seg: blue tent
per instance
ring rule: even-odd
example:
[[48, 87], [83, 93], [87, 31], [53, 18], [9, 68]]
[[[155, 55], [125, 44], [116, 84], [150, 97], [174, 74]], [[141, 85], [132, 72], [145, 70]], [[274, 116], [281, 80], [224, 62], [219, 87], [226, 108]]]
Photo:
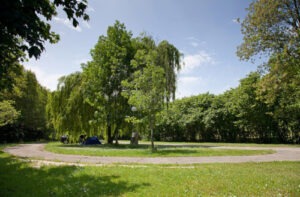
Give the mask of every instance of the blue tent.
[[97, 137], [95, 136], [93, 137], [88, 137], [86, 141], [83, 143], [86, 145], [88, 145], [101, 144], [101, 143]]

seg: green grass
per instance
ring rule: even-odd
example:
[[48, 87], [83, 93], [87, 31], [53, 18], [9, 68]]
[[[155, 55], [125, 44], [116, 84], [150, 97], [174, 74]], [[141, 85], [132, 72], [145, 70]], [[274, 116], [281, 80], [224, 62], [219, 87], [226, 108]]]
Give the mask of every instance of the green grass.
[[[217, 147], [223, 146], [238, 147], [279, 147], [299, 148], [300, 144], [267, 144], [249, 143], [231, 143], [213, 142], [161, 142], [159, 141], [154, 143], [157, 145], [174, 145], [181, 146], [179, 145], [190, 146], [198, 146]], [[140, 141], [139, 143], [144, 145], [146, 144], [150, 144], [150, 142], [148, 141]], [[128, 143], [128, 141], [122, 140], [123, 141], [118, 141], [121, 143]]]
[[46, 150], [56, 153], [65, 154], [83, 155], [90, 156], [106, 156], [141, 157], [170, 157], [191, 156], [195, 156], [199, 157], [204, 156], [232, 156], [249, 155], [270, 154], [275, 152], [271, 150], [249, 150], [227, 149], [212, 149], [207, 146], [199, 145], [191, 145], [185, 144], [179, 145], [157, 144], [157, 152], [151, 152], [147, 144], [143, 144], [133, 147], [127, 144], [121, 144], [117, 146], [113, 145], [100, 145], [94, 146], [72, 145], [66, 145], [59, 143], [50, 143], [46, 145]]
[[0, 152], [0, 193], [2, 197], [19, 196], [25, 197], [30, 196], [97, 196], [296, 196], [300, 196], [300, 162], [282, 162], [260, 163], [226, 164], [179, 165], [138, 165], [132, 166], [110, 165], [97, 167], [89, 166], [85, 167], [67, 166], [45, 166], [38, 169], [31, 167], [30, 163], [19, 161], [5, 153]]

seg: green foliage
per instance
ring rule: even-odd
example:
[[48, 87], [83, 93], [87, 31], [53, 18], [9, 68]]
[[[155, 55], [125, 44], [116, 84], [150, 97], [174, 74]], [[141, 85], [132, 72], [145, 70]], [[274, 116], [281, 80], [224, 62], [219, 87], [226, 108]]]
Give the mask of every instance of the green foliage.
[[288, 55], [286, 51], [271, 58], [268, 63], [269, 72], [264, 76], [259, 84], [257, 91], [260, 100], [264, 102], [272, 109], [269, 114], [273, 117], [277, 124], [278, 129], [278, 133], [280, 137], [284, 141], [296, 142], [299, 141], [300, 133], [300, 121], [299, 123], [300, 115], [300, 62], [298, 58]]
[[126, 97], [129, 98], [128, 103], [131, 105], [136, 107], [138, 111], [144, 114], [143, 118], [147, 119], [151, 133], [150, 133], [152, 144], [152, 149], [154, 148], [153, 139], [153, 130], [155, 125], [156, 119], [156, 115], [162, 108], [164, 104], [165, 82], [165, 74], [164, 69], [160, 67], [155, 64], [155, 60], [157, 59], [157, 51], [151, 51], [147, 54], [143, 53], [144, 51], [140, 52], [142, 53], [137, 52], [135, 59], [132, 63], [134, 68], [144, 66], [138, 70], [133, 73], [133, 77], [131, 81], [125, 80], [122, 84], [127, 91], [122, 94]]
[[[130, 123], [135, 122], [143, 122], [136, 118], [132, 118], [131, 105], [137, 105], [140, 114], [144, 115], [147, 114], [148, 123], [151, 123], [156, 112], [160, 109], [163, 104], [164, 100], [169, 101], [175, 98], [176, 82], [176, 70], [180, 69], [180, 55], [177, 49], [166, 41], [162, 42], [157, 46], [151, 37], [144, 35], [136, 38], [132, 38], [132, 33], [126, 30], [125, 25], [117, 21], [113, 26], [108, 27], [107, 36], [100, 36], [98, 42], [91, 51], [92, 60], [83, 66], [83, 73], [85, 94], [84, 97], [88, 104], [89, 104], [97, 110], [95, 119], [100, 120], [105, 126], [106, 135], [108, 143], [112, 143], [113, 137], [117, 140], [120, 133], [130, 128]], [[152, 107], [150, 120], [148, 106]], [[137, 90], [133, 98], [133, 90]], [[156, 99], [151, 100], [152, 96]]]
[[297, 0], [284, 0], [280, 1], [272, 0], [262, 0], [260, 1], [254, 1], [250, 6], [248, 10], [249, 12], [242, 24], [242, 32], [244, 35], [244, 42], [238, 49], [237, 55], [242, 59], [247, 60], [253, 57], [257, 54], [267, 54], [268, 60], [265, 66], [265, 74], [257, 84], [256, 93], [255, 97], [262, 102], [260, 109], [264, 109], [260, 114], [261, 117], [265, 111], [273, 120], [265, 123], [272, 127], [278, 127], [272, 129], [280, 139], [282, 141], [299, 142], [300, 130], [299, 116], [300, 112], [299, 101], [300, 97], [299, 90], [299, 80], [300, 64], [299, 60], [300, 54], [300, 14], [300, 2]]
[[235, 93], [234, 98], [236, 101], [235, 106], [236, 104], [236, 109], [235, 114], [236, 112], [237, 120], [233, 123], [242, 131], [243, 138], [251, 138], [255, 139], [256, 138], [261, 140], [264, 142], [268, 142], [267, 140], [272, 138], [275, 135], [271, 132], [274, 131], [274, 123], [269, 114], [268, 116], [269, 109], [266, 104], [261, 101], [257, 99], [256, 88], [257, 90], [257, 85], [260, 81], [260, 77], [259, 73], [255, 72], [248, 75], [248, 76], [240, 81], [240, 85]]
[[[240, 81], [240, 85], [236, 88], [228, 91], [221, 95], [216, 96], [208, 94], [204, 94], [183, 99], [172, 102], [169, 107], [164, 109], [159, 116], [159, 131], [156, 135], [157, 139], [175, 141], [205, 141], [248, 142], [289, 142], [298, 143], [299, 133], [299, 107], [297, 103], [299, 102], [298, 87], [294, 87], [293, 83], [289, 83], [290, 88], [286, 88], [285, 92], [277, 92], [276, 99], [277, 103], [266, 104], [264, 97], [268, 95], [262, 93], [262, 86], [269, 76], [261, 76], [259, 73], [255, 72], [250, 74]], [[266, 90], [272, 92], [272, 88]], [[295, 95], [289, 98], [288, 95]], [[291, 90], [288, 94], [287, 90]]]
[[209, 140], [210, 138], [210, 134], [207, 130], [203, 121], [206, 111], [210, 109], [215, 95], [207, 94], [200, 95], [176, 100], [173, 102], [160, 113], [158, 120], [160, 137], [164, 140], [174, 140], [179, 141], [186, 140], [186, 141]]
[[16, 121], [20, 114], [13, 106], [14, 102], [9, 100], [5, 100], [1, 102], [0, 103], [0, 127], [4, 126], [8, 124], [12, 124]]
[[168, 104], [170, 100], [175, 100], [176, 82], [176, 72], [174, 71], [178, 71], [181, 69], [181, 65], [180, 61], [181, 55], [176, 47], [164, 40], [164, 41], [160, 42], [157, 48], [158, 57], [157, 58], [157, 65], [159, 65], [164, 68], [165, 74], [164, 72], [165, 84], [165, 88], [166, 94], [165, 92], [166, 101]]
[[130, 62], [133, 57], [133, 49], [131, 41], [131, 32], [127, 31], [125, 25], [117, 21], [114, 26], [108, 27], [107, 36], [100, 36], [98, 42], [91, 51], [92, 61], [87, 63], [83, 68], [83, 74], [85, 82], [84, 84], [85, 88], [85, 94], [87, 102], [93, 107], [99, 111], [97, 119], [100, 119], [107, 126], [105, 127], [108, 144], [113, 142], [112, 134], [112, 129], [114, 129], [114, 135], [117, 137], [122, 124], [124, 125], [124, 119], [129, 109], [126, 98], [121, 95], [122, 90], [121, 81], [127, 79], [132, 72], [132, 68], [130, 66]]
[[[38, 58], [44, 50], [44, 46], [45, 42], [56, 43], [59, 39], [59, 35], [51, 31], [51, 27], [48, 21], [51, 21], [53, 17], [57, 15], [56, 9], [61, 6], [74, 27], [75, 27], [79, 24], [78, 19], [83, 17], [83, 20], [88, 20], [89, 16], [85, 13], [87, 6], [87, 0], [83, 0], [79, 1], [75, 0], [70, 0], [66, 1], [58, 0], [51, 1], [45, 0], [16, 0], [14, 1], [7, 1], [1, 2], [0, 11], [0, 66], [0, 78], [5, 78], [6, 74], [10, 67], [17, 62], [24, 60], [26, 54], [30, 57]], [[4, 84], [0, 83], [2, 89]]]
[[138, 70], [133, 73], [133, 77], [131, 81], [125, 80], [122, 84], [127, 91], [125, 91], [124, 95], [129, 98], [129, 104], [134, 105], [137, 109], [139, 111], [147, 113], [150, 112], [156, 112], [162, 108], [164, 96], [164, 83], [165, 85], [164, 70], [160, 67], [155, 65], [155, 62], [157, 54], [155, 50], [147, 54], [137, 52], [135, 59], [132, 64], [134, 68], [138, 68], [141, 64], [146, 63], [142, 69]]
[[290, 55], [295, 55], [299, 56], [298, 52], [300, 40], [300, 4], [299, 0], [261, 0], [259, 1], [254, 1], [248, 9], [248, 14], [242, 24], [242, 32], [244, 35], [244, 39], [242, 44], [238, 48], [237, 55], [242, 59], [246, 61], [257, 54], [264, 54], [269, 55], [275, 53], [280, 53], [287, 50]]
[[14, 141], [22, 139], [29, 140], [46, 137], [45, 136], [47, 133], [47, 126], [46, 113], [45, 113], [48, 94], [48, 90], [41, 86], [36, 79], [35, 74], [30, 71], [25, 70], [22, 66], [18, 65], [16, 69], [10, 70], [7, 77], [12, 79], [16, 83], [11, 87], [7, 87], [3, 89], [0, 93], [0, 101], [3, 102], [10, 100], [14, 103], [13, 106], [19, 114], [14, 124], [8, 124], [0, 126], [1, 134], [1, 141]]
[[90, 122], [94, 117], [95, 109], [85, 102], [84, 97], [83, 81], [82, 77], [82, 73], [78, 72], [60, 78], [57, 90], [51, 93], [48, 100], [47, 109], [48, 122], [49, 126], [53, 128], [56, 132], [56, 137], [59, 137], [63, 135], [69, 134], [69, 140], [73, 142], [78, 140], [80, 135], [86, 134], [89, 136], [97, 135], [99, 134], [98, 130], [101, 125], [101, 122]]

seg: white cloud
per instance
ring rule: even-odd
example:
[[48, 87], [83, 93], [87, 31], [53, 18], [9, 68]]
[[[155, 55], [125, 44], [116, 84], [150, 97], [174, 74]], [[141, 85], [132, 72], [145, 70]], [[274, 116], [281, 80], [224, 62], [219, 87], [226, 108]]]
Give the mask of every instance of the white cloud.
[[178, 80], [177, 87], [176, 98], [181, 98], [190, 96], [199, 94], [199, 87], [204, 85], [205, 83], [201, 77], [189, 76], [180, 76]]
[[192, 36], [185, 38], [187, 40], [193, 41], [200, 42], [200, 40]]
[[196, 42], [191, 42], [190, 44], [194, 47], [198, 47], [200, 45]]
[[54, 17], [53, 19], [55, 19], [53, 20], [64, 25], [73, 30], [80, 32], [82, 31], [81, 27], [79, 25], [76, 27], [74, 27], [72, 23], [69, 19], [65, 18], [66, 19], [58, 17]]
[[183, 76], [185, 77], [180, 77], [178, 81], [181, 83], [188, 84], [192, 84], [196, 82], [200, 82], [201, 80], [201, 78], [200, 77], [188, 76]]
[[58, 79], [62, 76], [64, 75], [60, 74], [53, 74], [47, 73], [39, 67], [35, 66], [27, 65], [25, 65], [25, 68], [28, 70], [30, 70], [36, 74], [37, 79], [42, 86], [46, 87], [51, 90], [56, 90], [58, 82]]
[[194, 47], [197, 47], [201, 45], [205, 45], [207, 43], [204, 41], [202, 41], [196, 38], [191, 36], [192, 37], [188, 37], [184, 39], [187, 40], [188, 40], [189, 44]]
[[189, 73], [195, 69], [200, 67], [206, 64], [215, 64], [215, 61], [211, 55], [204, 51], [200, 51], [194, 54], [188, 54], [184, 56], [183, 61], [184, 65], [181, 71], [179, 72], [184, 73]]

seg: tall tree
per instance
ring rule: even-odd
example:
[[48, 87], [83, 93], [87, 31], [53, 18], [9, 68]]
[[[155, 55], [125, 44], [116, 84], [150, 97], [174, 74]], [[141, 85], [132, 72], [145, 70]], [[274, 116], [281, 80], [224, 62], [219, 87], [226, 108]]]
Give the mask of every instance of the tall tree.
[[237, 53], [241, 59], [246, 60], [254, 57], [258, 54], [266, 54], [269, 59], [265, 65], [265, 74], [258, 86], [258, 97], [273, 109], [270, 113], [277, 120], [280, 140], [284, 142], [297, 139], [300, 134], [299, 124], [297, 122], [300, 107], [298, 104], [300, 98], [298, 85], [300, 66], [299, 60], [300, 54], [300, 0], [284, 0], [280, 1], [274, 0], [260, 0], [252, 3], [248, 9], [249, 12], [242, 24], [242, 32], [244, 35], [244, 42], [239, 47]]
[[113, 26], [108, 27], [107, 36], [100, 36], [98, 42], [91, 51], [92, 59], [88, 64], [83, 67], [83, 72], [86, 82], [87, 101], [98, 110], [102, 117], [104, 114], [106, 125], [106, 132], [108, 144], [113, 142], [112, 131], [114, 128], [116, 136], [129, 108], [127, 104], [127, 100], [121, 94], [122, 90], [121, 81], [127, 79], [132, 72], [130, 62], [134, 54], [131, 40], [132, 32], [127, 31], [125, 25], [120, 23], [121, 22], [117, 21]]
[[132, 81], [127, 80], [123, 81], [123, 86], [129, 91], [124, 91], [123, 95], [129, 98], [128, 103], [136, 107], [139, 112], [145, 114], [144, 118], [148, 121], [150, 130], [150, 134], [152, 151], [155, 151], [154, 144], [154, 130], [156, 123], [156, 115], [162, 108], [164, 104], [165, 82], [164, 74], [164, 69], [156, 65], [157, 53], [156, 51], [151, 51], [147, 54], [143, 53], [136, 53], [135, 60], [132, 65], [136, 68], [142, 64], [146, 64], [143, 68], [134, 72]]
[[258, 54], [264, 54], [269, 55], [273, 53], [279, 53], [285, 50], [292, 56], [299, 57], [298, 49], [300, 45], [300, 0], [256, 0], [248, 7], [248, 14], [242, 23], [243, 43], [238, 47], [237, 54], [242, 60], [248, 60], [252, 57]]
[[171, 44], [164, 40], [164, 41], [160, 42], [158, 46], [157, 45], [158, 56], [157, 61], [157, 65], [159, 65], [163, 68], [165, 72], [164, 76], [165, 80], [165, 97], [167, 104], [172, 100], [175, 100], [176, 84], [176, 74], [181, 68], [181, 63], [180, 61], [181, 55], [177, 48]]
[[14, 123], [9, 126], [4, 127], [0, 128], [2, 130], [7, 134], [3, 137], [15, 138], [14, 140], [18, 139], [33, 140], [39, 138], [45, 137], [47, 133], [46, 119], [45, 108], [47, 100], [48, 94], [48, 90], [41, 86], [36, 79], [35, 74], [30, 71], [25, 70], [23, 66], [19, 65], [15, 69], [11, 69], [7, 76], [7, 77], [12, 79], [15, 83], [11, 88], [7, 87], [3, 89], [0, 93], [0, 101], [6, 102], [10, 100], [14, 103], [13, 106], [19, 113], [18, 119]]
[[276, 137], [272, 131], [274, 131], [274, 123], [272, 117], [268, 114], [269, 110], [268, 106], [263, 102], [257, 98], [257, 86], [261, 79], [260, 75], [256, 72], [252, 72], [245, 78], [240, 81], [240, 84], [235, 93], [234, 98], [236, 102], [236, 115], [238, 119], [235, 123], [241, 131], [242, 136], [246, 138], [253, 139], [259, 139], [260, 142], [269, 142], [272, 138]]
[[78, 72], [60, 78], [57, 90], [51, 93], [48, 100], [47, 107], [47, 114], [49, 123], [55, 130], [58, 136], [69, 134], [69, 140], [73, 142], [78, 140], [79, 136], [83, 134], [87, 134], [89, 136], [95, 135], [99, 135], [99, 127], [101, 127], [101, 122], [96, 119], [94, 120], [95, 113], [97, 113], [95, 109], [85, 102], [85, 91], [83, 87], [83, 80], [82, 73]]
[[289, 55], [285, 52], [272, 56], [268, 63], [269, 72], [263, 77], [261, 81], [258, 85], [257, 93], [260, 100], [264, 102], [272, 109], [269, 113], [274, 119], [277, 123], [278, 127], [277, 132], [281, 142], [299, 142], [300, 130], [300, 121], [299, 123], [300, 115], [300, 60]]

